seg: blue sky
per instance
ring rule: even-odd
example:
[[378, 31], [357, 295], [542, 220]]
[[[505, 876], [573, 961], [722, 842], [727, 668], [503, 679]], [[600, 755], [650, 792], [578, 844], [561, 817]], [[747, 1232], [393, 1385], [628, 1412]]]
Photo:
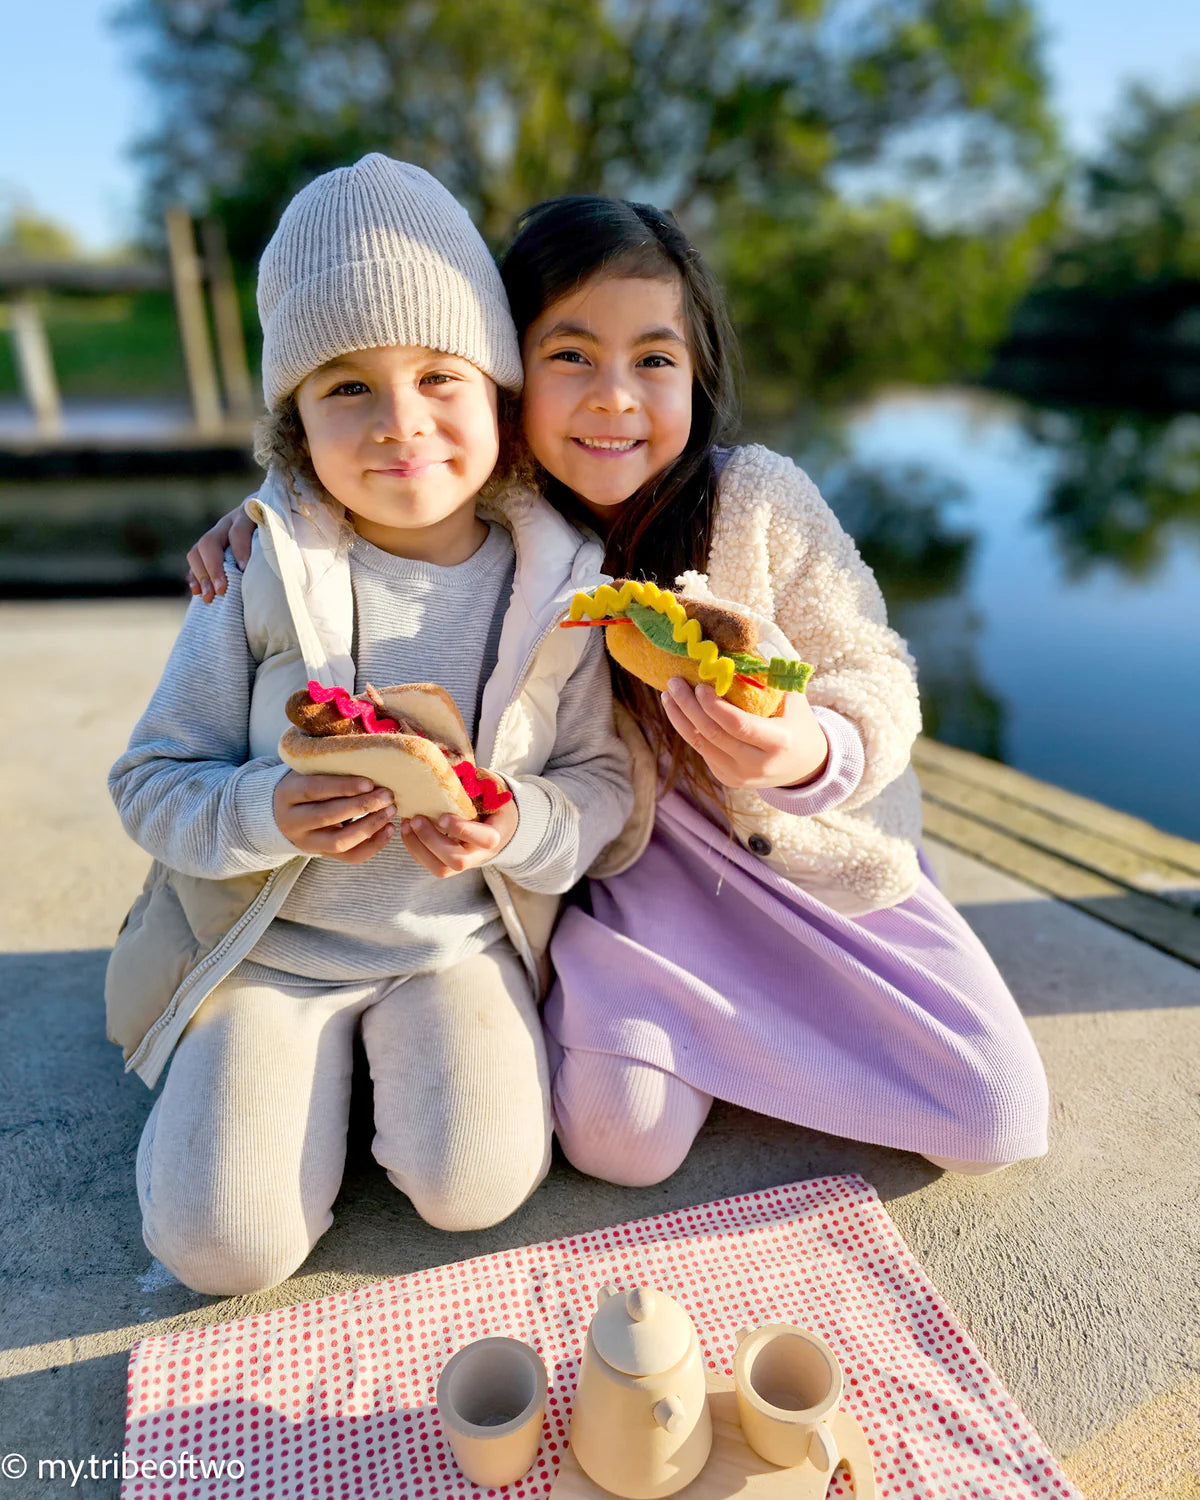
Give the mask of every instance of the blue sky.
[[[127, 152], [153, 102], [133, 68], [133, 38], [112, 28], [113, 0], [25, 0], [5, 6], [0, 28], [0, 196], [18, 196], [40, 212], [72, 228], [87, 247], [99, 249], [126, 237], [134, 222], [138, 174]], [[1048, 36], [1047, 57], [1054, 81], [1056, 102], [1072, 144], [1084, 150], [1098, 142], [1124, 80], [1137, 77], [1169, 92], [1200, 84], [1200, 0], [1037, 0]]]

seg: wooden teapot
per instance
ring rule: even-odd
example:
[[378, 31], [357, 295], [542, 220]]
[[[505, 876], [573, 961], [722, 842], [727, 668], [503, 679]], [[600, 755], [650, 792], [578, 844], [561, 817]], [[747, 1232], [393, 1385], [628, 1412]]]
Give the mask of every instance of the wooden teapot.
[[623, 1293], [607, 1284], [599, 1292], [586, 1343], [574, 1403], [570, 1441], [577, 1463], [598, 1485], [625, 1500], [652, 1500], [675, 1493], [694, 1479], [706, 1463], [713, 1440], [703, 1361], [695, 1327], [684, 1309], [668, 1295], [643, 1286]]

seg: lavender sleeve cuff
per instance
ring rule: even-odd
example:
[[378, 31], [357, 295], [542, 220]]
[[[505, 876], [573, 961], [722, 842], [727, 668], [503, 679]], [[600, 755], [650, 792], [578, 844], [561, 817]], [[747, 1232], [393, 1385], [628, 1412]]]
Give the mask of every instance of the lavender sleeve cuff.
[[776, 810], [798, 816], [810, 816], [831, 811], [842, 803], [856, 790], [864, 774], [865, 758], [862, 742], [852, 722], [831, 709], [814, 705], [813, 712], [829, 743], [829, 757], [825, 768], [817, 779], [799, 787], [760, 789], [759, 794], [763, 801]]

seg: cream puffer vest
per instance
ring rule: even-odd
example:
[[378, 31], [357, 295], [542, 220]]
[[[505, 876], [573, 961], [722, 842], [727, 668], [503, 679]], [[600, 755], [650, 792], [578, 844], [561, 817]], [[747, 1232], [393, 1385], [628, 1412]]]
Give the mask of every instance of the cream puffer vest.
[[[155, 861], [114, 947], [105, 981], [109, 1038], [123, 1047], [127, 1067], [153, 1087], [188, 1022], [212, 990], [252, 950], [309, 860], [300, 855], [272, 871], [217, 881], [184, 875]], [[254, 551], [242, 587], [246, 636], [258, 664], [250, 708], [250, 755], [274, 756], [284, 726], [286, 698], [312, 678], [328, 686], [356, 681], [351, 651], [353, 620], [347, 529], [337, 509], [273, 470], [246, 508], [258, 524]], [[476, 744], [477, 762], [510, 777], [542, 771], [554, 747], [558, 697], [585, 649], [584, 632], [559, 630], [575, 590], [591, 590], [602, 582], [602, 547], [594, 537], [585, 537], [533, 491], [512, 487], [484, 513], [506, 525], [515, 540], [516, 568], [512, 597], [501, 629], [497, 664], [482, 693]], [[483, 873], [509, 935], [539, 994], [548, 978], [546, 952], [560, 897], [526, 891], [485, 865]], [[637, 858], [649, 837], [653, 819], [653, 768], [646, 744], [625, 715], [620, 734], [633, 749], [639, 810], [591, 868], [594, 875], [615, 874]]]

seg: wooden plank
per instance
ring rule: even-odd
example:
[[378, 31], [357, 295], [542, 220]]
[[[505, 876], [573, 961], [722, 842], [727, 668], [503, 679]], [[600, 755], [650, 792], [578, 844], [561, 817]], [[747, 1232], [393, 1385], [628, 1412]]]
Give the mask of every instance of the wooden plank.
[[927, 796], [923, 803], [926, 833], [1190, 964], [1200, 967], [1200, 918], [1155, 897], [1129, 889], [1104, 876], [982, 822]]
[[201, 265], [196, 252], [192, 221], [186, 209], [174, 206], [166, 212], [167, 240], [177, 314], [196, 427], [200, 433], [216, 433], [222, 429], [222, 415], [216, 373], [210, 344]]
[[248, 494], [262, 478], [252, 458], [250, 428], [236, 429], [227, 426], [219, 436], [205, 437], [190, 427], [184, 432], [103, 437], [69, 434], [51, 441], [0, 438], [0, 481], [72, 478], [114, 478], [191, 476], [216, 474], [245, 476]]
[[43, 439], [52, 439], [61, 432], [62, 424], [61, 402], [50, 349], [40, 308], [32, 296], [22, 296], [14, 301], [10, 310], [12, 332], [23, 391], [36, 419], [39, 436]]
[[1055, 816], [1095, 834], [1099, 834], [1181, 868], [1194, 876], [1200, 875], [1200, 843], [1168, 833], [1143, 820], [1052, 785], [974, 753], [922, 737], [914, 745], [913, 762], [919, 774], [925, 767], [947, 771]]
[[256, 402], [248, 364], [236, 286], [223, 228], [219, 221], [207, 218], [201, 225], [205, 267], [208, 279], [219, 362], [225, 391], [228, 414], [235, 420], [250, 420], [254, 415]]
[[1194, 913], [1200, 894], [1200, 879], [1183, 866], [1132, 848], [1128, 843], [1095, 833], [988, 786], [926, 765], [919, 774], [924, 793], [939, 803], [1090, 869], [1129, 889], [1142, 891]]
[[101, 265], [84, 262], [6, 260], [0, 263], [0, 293], [17, 294], [35, 291], [57, 291], [65, 293], [107, 295], [170, 288], [170, 279], [166, 266], [151, 263], [111, 265]]

